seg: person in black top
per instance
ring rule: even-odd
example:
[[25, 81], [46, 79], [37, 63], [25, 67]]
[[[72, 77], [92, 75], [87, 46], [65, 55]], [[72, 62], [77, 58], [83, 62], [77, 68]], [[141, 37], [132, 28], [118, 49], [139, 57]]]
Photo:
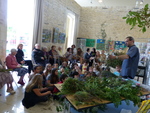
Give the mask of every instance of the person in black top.
[[92, 66], [93, 64], [94, 59], [95, 59], [96, 54], [96, 50], [97, 49], [93, 48], [90, 54], [90, 59], [89, 66]]
[[44, 54], [42, 50], [40, 50], [40, 45], [39, 44], [35, 44], [35, 47], [33, 51], [32, 52], [32, 58], [35, 64], [40, 65], [44, 67], [45, 67], [45, 61]]
[[17, 51], [16, 58], [18, 63], [22, 65], [22, 64], [26, 64], [28, 67], [28, 72], [30, 75], [32, 68], [33, 70], [33, 65], [31, 60], [24, 60], [24, 53], [22, 49], [23, 49], [23, 44], [19, 44], [17, 47], [18, 50]]
[[87, 51], [84, 56], [84, 59], [89, 61], [90, 59], [90, 48], [87, 48], [86, 52]]
[[26, 106], [24, 107], [29, 108], [35, 105], [40, 102], [46, 102], [51, 94], [51, 91], [48, 91], [48, 88], [45, 87], [45, 88], [42, 87], [42, 83], [43, 79], [42, 75], [38, 74], [36, 74], [31, 80], [31, 82], [30, 80], [27, 86], [26, 85], [24, 97], [22, 101], [23, 106]]

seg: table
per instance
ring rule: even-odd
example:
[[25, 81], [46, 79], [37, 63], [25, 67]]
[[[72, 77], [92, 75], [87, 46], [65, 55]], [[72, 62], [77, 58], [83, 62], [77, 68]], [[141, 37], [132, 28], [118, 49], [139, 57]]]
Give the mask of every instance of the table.
[[[92, 107], [97, 106], [104, 104], [108, 104], [113, 102], [106, 100], [101, 100], [103, 99], [99, 100], [93, 99], [92, 101], [96, 102], [98, 104], [92, 104], [84, 105], [76, 106], [74, 102], [75, 102], [75, 100], [73, 96], [74, 95], [66, 95], [66, 98], [76, 110], [80, 110]], [[148, 91], [145, 89], [144, 89], [141, 91], [142, 95], [146, 95], [150, 94], [150, 91]], [[61, 91], [62, 85], [63, 84], [55, 84], [56, 88], [60, 91]], [[124, 98], [121, 99], [124, 100]]]

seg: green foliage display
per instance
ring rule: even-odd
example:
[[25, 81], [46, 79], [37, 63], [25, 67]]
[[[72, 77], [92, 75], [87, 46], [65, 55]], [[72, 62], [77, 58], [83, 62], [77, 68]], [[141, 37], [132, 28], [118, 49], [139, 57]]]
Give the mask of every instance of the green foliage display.
[[76, 79], [70, 78], [68, 78], [62, 86], [62, 88], [61, 93], [64, 94], [73, 94], [78, 91], [82, 91], [81, 90], [82, 87], [80, 86], [84, 86], [83, 82]]
[[[106, 65], [109, 67], [110, 66], [114, 68], [116, 68], [116, 66], [121, 66], [123, 61], [124, 60], [116, 59], [110, 59], [108, 58], [106, 62]], [[115, 56], [124, 55], [126, 53], [117, 51], [115, 52], [114, 53]]]
[[145, 30], [150, 27], [150, 12], [149, 5], [147, 4], [144, 6], [145, 7], [137, 11], [129, 11], [127, 15], [124, 17], [122, 18], [125, 19], [126, 19], [126, 23], [130, 25], [131, 25], [131, 29], [132, 29], [136, 26], [138, 26], [143, 33], [147, 31]]
[[0, 69], [0, 72], [7, 72], [12, 71], [12, 69]]
[[123, 61], [119, 59], [108, 59], [106, 62], [107, 66], [112, 66], [110, 67], [116, 68], [116, 66], [119, 66], [117, 65], [121, 66]]
[[118, 77], [102, 77], [101, 79], [96, 77], [90, 77], [85, 80], [87, 81], [81, 81], [73, 78], [69, 78], [63, 83], [61, 92], [66, 95], [70, 94], [74, 94], [73, 95], [75, 99], [75, 104], [78, 105], [89, 103], [91, 104], [94, 101], [91, 101], [92, 99], [101, 100], [101, 99], [108, 100], [114, 103], [115, 106], [118, 107], [118, 105], [121, 105], [122, 98], [124, 98], [128, 101], [126, 101], [127, 105], [129, 103], [128, 99], [129, 100], [133, 101], [134, 105], [136, 105], [140, 103], [140, 97], [136, 94], [140, 94], [140, 87], [136, 86], [133, 87], [133, 82], [131, 81], [126, 81]]

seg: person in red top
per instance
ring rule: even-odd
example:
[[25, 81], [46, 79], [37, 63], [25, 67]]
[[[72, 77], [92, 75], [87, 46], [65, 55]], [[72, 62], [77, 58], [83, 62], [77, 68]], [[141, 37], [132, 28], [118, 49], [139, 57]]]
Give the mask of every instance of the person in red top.
[[18, 84], [24, 85], [25, 83], [23, 81], [24, 76], [27, 72], [28, 74], [28, 70], [20, 65], [17, 61], [15, 55], [17, 54], [17, 50], [15, 49], [11, 49], [11, 53], [6, 57], [6, 65], [8, 69], [12, 69], [13, 71], [17, 71], [18, 72], [18, 76], [20, 76], [20, 78], [18, 82]]

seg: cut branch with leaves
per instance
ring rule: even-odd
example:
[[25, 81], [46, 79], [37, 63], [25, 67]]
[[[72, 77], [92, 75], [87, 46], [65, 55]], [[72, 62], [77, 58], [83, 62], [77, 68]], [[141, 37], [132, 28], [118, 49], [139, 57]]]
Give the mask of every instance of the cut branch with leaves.
[[150, 27], [150, 12], [149, 5], [147, 4], [143, 7], [145, 8], [143, 8], [138, 11], [129, 11], [127, 15], [128, 16], [123, 17], [123, 19], [126, 19], [126, 23], [130, 25], [131, 25], [130, 31], [131, 30], [136, 26], [138, 26], [143, 33], [147, 31], [145, 30]]

